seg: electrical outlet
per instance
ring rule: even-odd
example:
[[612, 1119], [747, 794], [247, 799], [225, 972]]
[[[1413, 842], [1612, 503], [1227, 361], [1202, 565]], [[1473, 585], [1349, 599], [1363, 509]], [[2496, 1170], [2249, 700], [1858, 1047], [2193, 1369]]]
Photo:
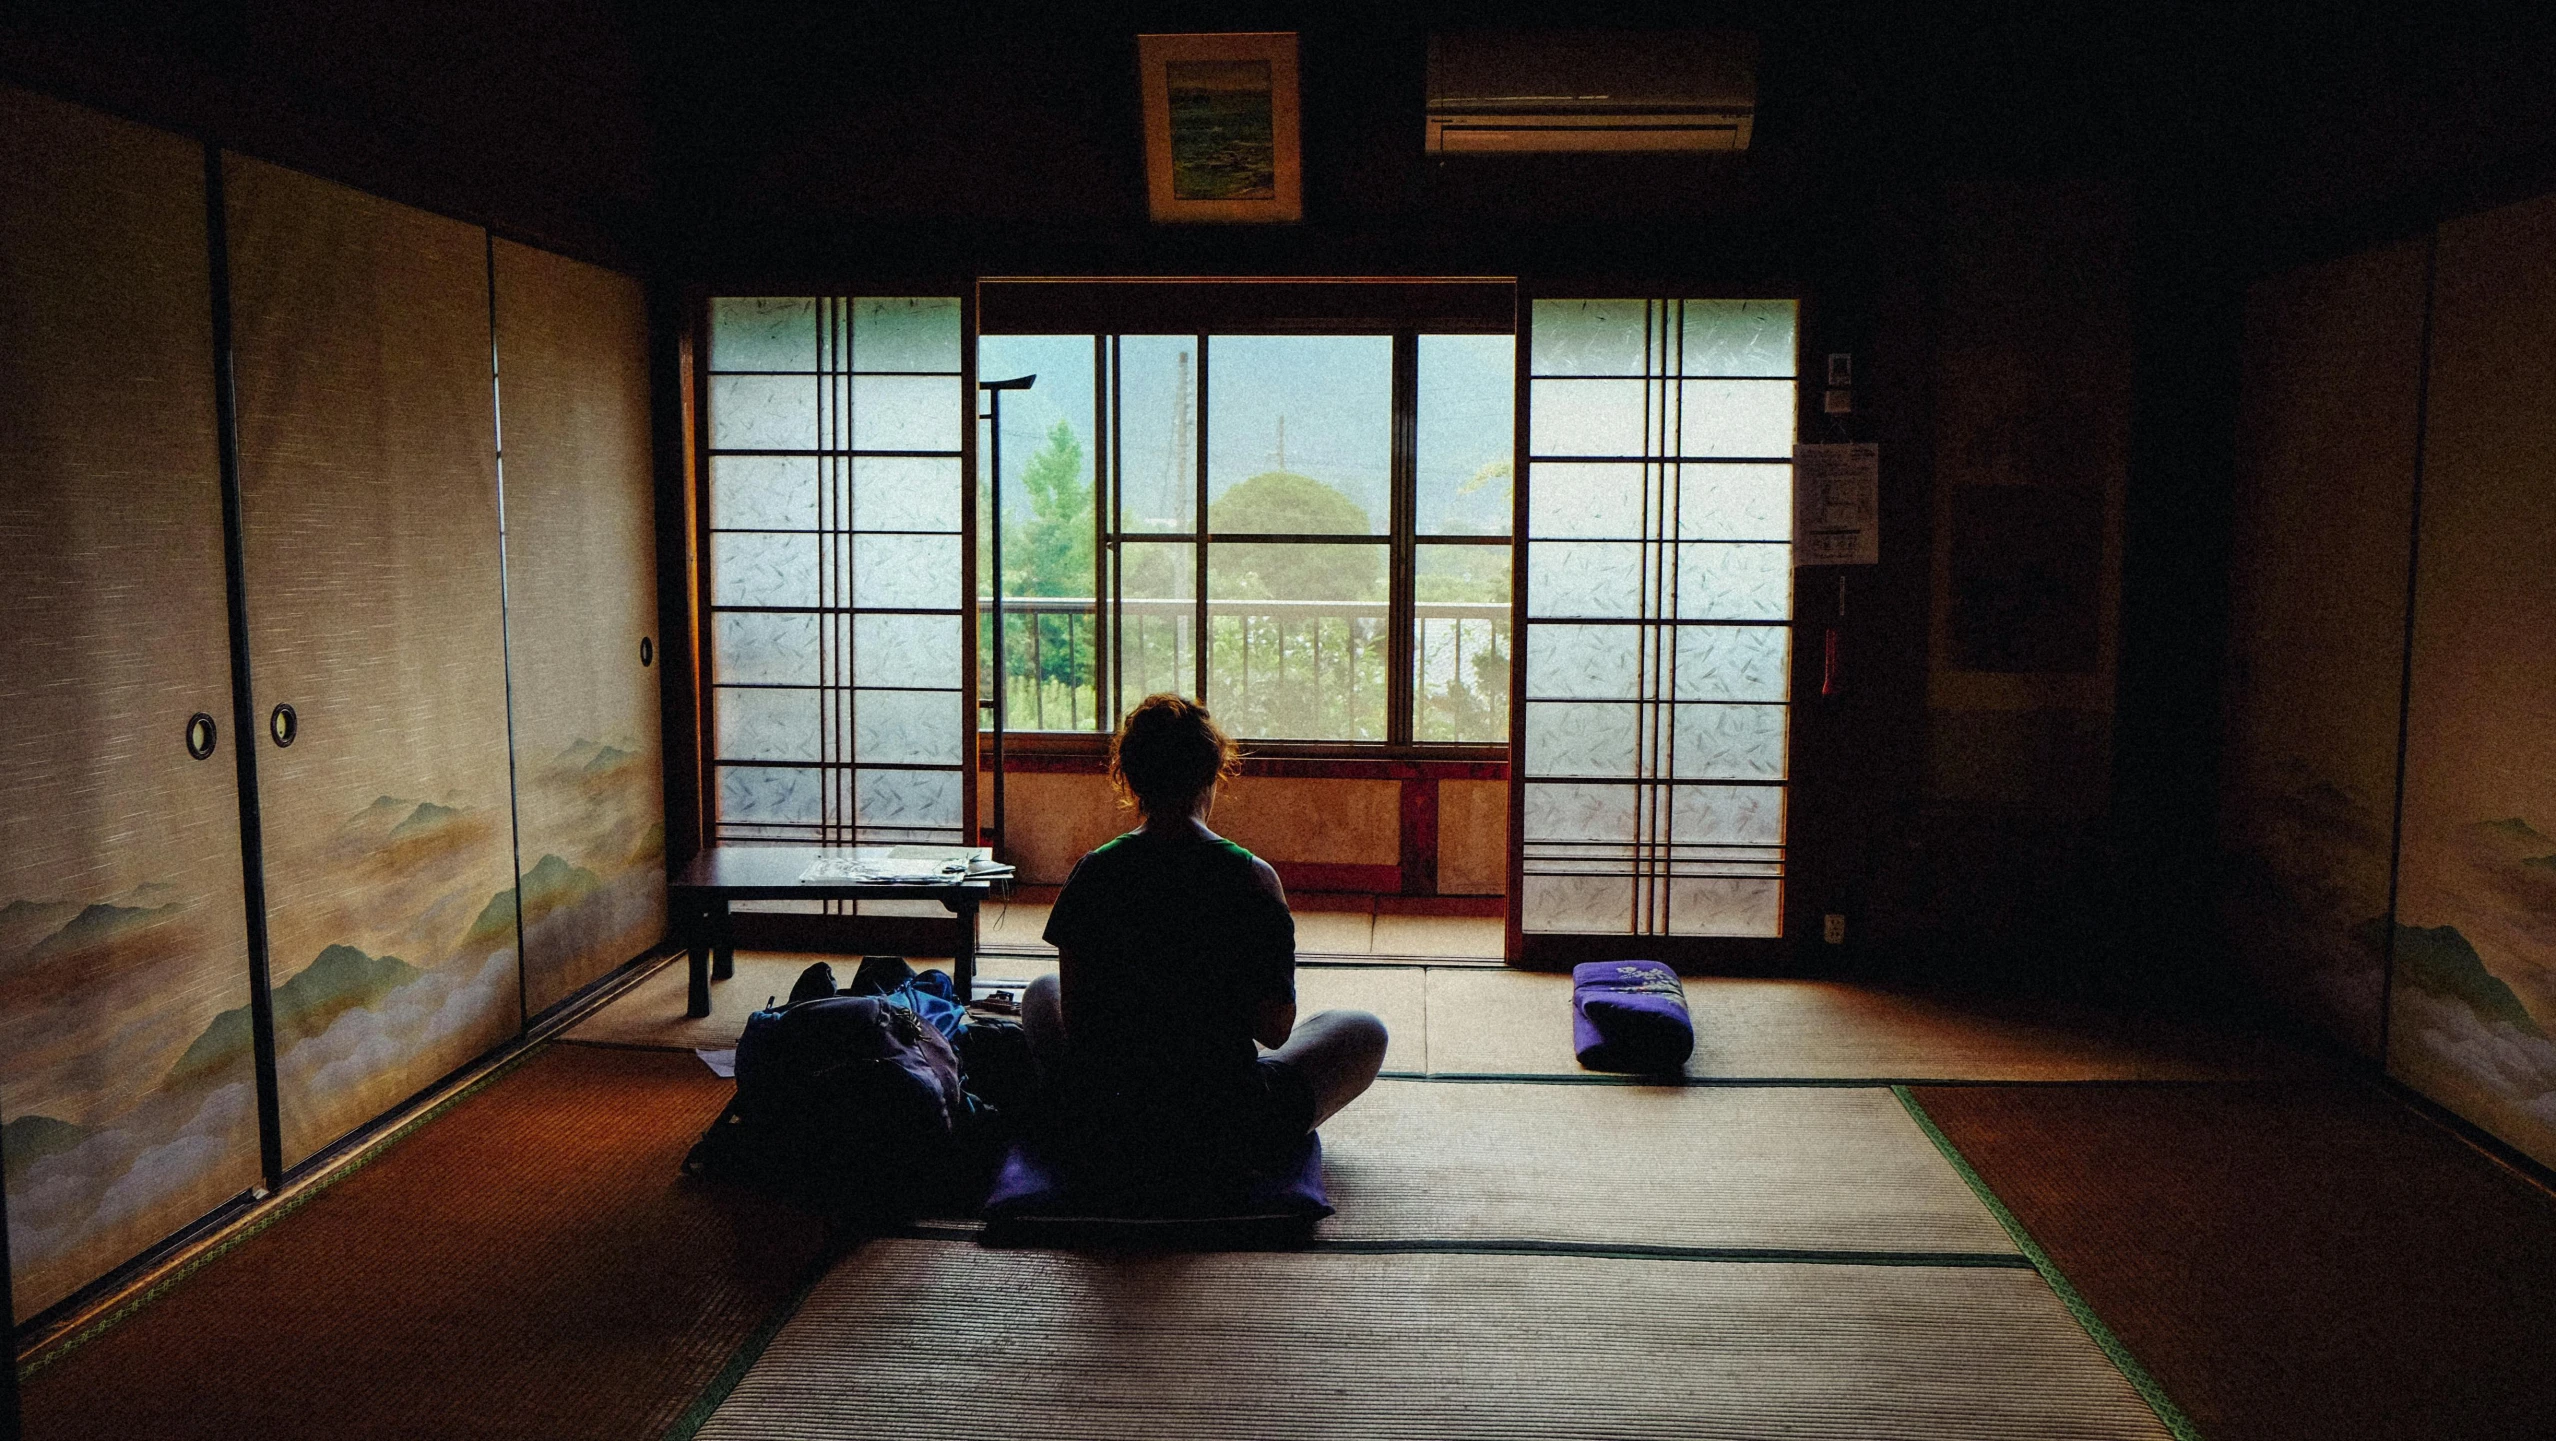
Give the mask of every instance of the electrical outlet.
[[1844, 943], [1846, 930], [1846, 918], [1840, 913], [1827, 913], [1823, 920], [1823, 940], [1825, 944], [1838, 945]]

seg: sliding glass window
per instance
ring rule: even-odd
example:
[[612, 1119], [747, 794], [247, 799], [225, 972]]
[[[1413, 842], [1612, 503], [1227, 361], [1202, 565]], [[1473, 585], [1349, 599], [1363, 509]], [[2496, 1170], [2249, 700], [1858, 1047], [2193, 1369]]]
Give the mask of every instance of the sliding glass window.
[[[1235, 734], [1258, 739], [1360, 743], [1503, 742], [1507, 739], [1510, 472], [1514, 379], [1510, 336], [1389, 334], [983, 336], [979, 372], [989, 380], [1036, 374], [1030, 389], [1003, 393], [1000, 526], [1006, 725], [1019, 730], [1105, 730], [1123, 707], [1156, 690], [1201, 695]], [[981, 681], [993, 693], [991, 524], [980, 528]], [[980, 514], [993, 518], [991, 477], [980, 481]]]

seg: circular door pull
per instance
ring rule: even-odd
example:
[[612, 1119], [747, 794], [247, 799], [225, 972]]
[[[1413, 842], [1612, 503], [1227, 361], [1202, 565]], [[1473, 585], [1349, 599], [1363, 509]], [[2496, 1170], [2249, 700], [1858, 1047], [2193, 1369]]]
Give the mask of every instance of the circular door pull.
[[272, 711], [270, 717], [270, 733], [277, 747], [289, 747], [294, 741], [298, 732], [298, 716], [290, 704], [279, 703]]
[[199, 761], [209, 758], [215, 749], [218, 733], [216, 723], [209, 714], [198, 712], [191, 716], [185, 729], [185, 745], [191, 757]]
[[649, 667], [653, 662], [654, 649], [652, 638], [642, 636], [640, 643], [640, 658], [643, 668]]

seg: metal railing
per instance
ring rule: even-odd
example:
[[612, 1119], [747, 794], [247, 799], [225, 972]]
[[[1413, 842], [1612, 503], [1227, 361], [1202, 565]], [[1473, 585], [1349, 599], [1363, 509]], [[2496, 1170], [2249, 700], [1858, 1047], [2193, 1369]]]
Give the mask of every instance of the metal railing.
[[[1207, 604], [1209, 692], [1219, 716], [1245, 734], [1313, 739], [1382, 740], [1388, 690], [1391, 608], [1385, 600], [1211, 599]], [[1511, 608], [1507, 602], [1423, 601], [1416, 603], [1415, 724], [1419, 740], [1496, 740], [1505, 739]], [[1006, 723], [1014, 731], [1099, 729], [1104, 701], [1095, 666], [1099, 607], [1088, 597], [1005, 597], [1001, 607], [1006, 628]], [[1119, 601], [1115, 657], [1119, 694], [1128, 699], [1156, 691], [1192, 692], [1196, 685], [1198, 602], [1180, 597]], [[981, 647], [980, 688], [990, 685], [990, 647]], [[989, 602], [979, 598], [979, 625], [988, 624]], [[979, 703], [990, 726], [991, 698]]]

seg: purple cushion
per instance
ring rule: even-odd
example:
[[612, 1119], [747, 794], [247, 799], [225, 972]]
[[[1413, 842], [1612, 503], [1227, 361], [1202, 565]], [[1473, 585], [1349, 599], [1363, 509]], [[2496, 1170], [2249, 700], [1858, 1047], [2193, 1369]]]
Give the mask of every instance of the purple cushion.
[[1299, 1234], [1334, 1211], [1326, 1195], [1319, 1135], [1309, 1133], [1280, 1167], [1227, 1185], [1167, 1195], [1152, 1187], [1105, 1195], [1071, 1183], [1059, 1165], [1025, 1146], [1016, 1143], [1005, 1156], [984, 1206], [991, 1243], [1168, 1242], [1193, 1245], [1260, 1244], [1286, 1234]]
[[1659, 962], [1643, 960], [1585, 962], [1574, 967], [1574, 1040], [1578, 1060], [1587, 1069], [1621, 1072], [1658, 1073], [1679, 1071], [1693, 1051], [1695, 1034], [1682, 987], [1673, 969]]

